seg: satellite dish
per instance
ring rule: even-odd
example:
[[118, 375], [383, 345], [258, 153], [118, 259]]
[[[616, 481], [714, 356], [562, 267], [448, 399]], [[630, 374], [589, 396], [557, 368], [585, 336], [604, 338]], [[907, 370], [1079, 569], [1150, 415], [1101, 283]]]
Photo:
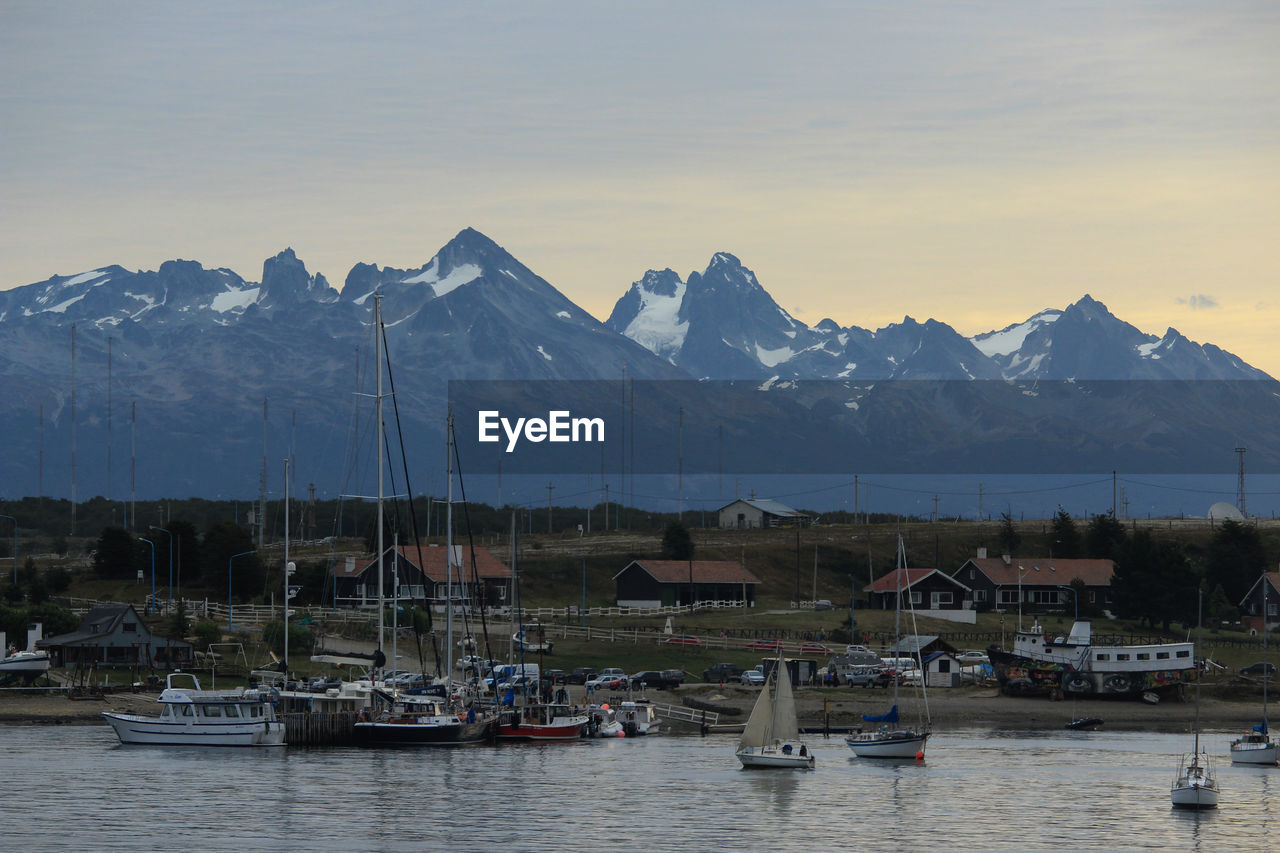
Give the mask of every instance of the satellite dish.
[[1208, 517], [1215, 520], [1243, 520], [1244, 516], [1233, 504], [1224, 501], [1215, 503], [1209, 508]]

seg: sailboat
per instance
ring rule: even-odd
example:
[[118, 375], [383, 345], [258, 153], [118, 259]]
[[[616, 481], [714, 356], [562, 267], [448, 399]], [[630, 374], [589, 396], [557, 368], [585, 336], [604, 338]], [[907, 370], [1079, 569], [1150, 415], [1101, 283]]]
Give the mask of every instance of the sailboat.
[[[451, 701], [452, 685], [450, 668], [452, 664], [452, 574], [455, 561], [452, 541], [453, 423], [450, 414], [447, 427], [449, 448], [448, 493], [449, 518], [447, 536], [448, 591], [447, 596], [449, 660], [444, 678], [445, 698], [417, 695], [400, 695], [398, 691], [375, 688], [372, 695], [378, 700], [374, 707], [365, 709], [353, 727], [353, 738], [357, 744], [368, 746], [403, 745], [435, 745], [448, 746], [487, 742], [493, 739], [496, 721], [491, 714], [477, 712], [475, 707], [460, 707]], [[381, 296], [375, 296], [375, 334], [378, 358], [377, 416], [378, 470], [378, 526], [377, 530], [379, 597], [379, 634], [378, 651], [381, 656], [383, 626], [383, 438], [381, 354]]]
[[[1174, 808], [1191, 809], [1209, 809], [1218, 807], [1219, 797], [1219, 788], [1209, 756], [1200, 749], [1200, 678], [1201, 669], [1198, 663], [1196, 683], [1196, 710], [1194, 724], [1194, 739], [1193, 752], [1182, 756], [1179, 763], [1177, 773], [1170, 789], [1171, 804]], [[1197, 647], [1200, 641], [1200, 617], [1198, 604]]]
[[[1230, 746], [1231, 763], [1261, 765], [1275, 765], [1280, 757], [1280, 741], [1273, 740], [1269, 733], [1267, 710], [1268, 688], [1270, 676], [1264, 673], [1262, 677], [1262, 718], [1260, 723], [1253, 726], [1250, 731], [1233, 741]], [[1263, 649], [1263, 660], [1266, 661], [1267, 639], [1267, 597], [1269, 581], [1264, 572], [1262, 580], [1263, 592], [1262, 623]]]
[[799, 740], [797, 717], [790, 676], [780, 648], [778, 658], [769, 679], [763, 687], [741, 736], [735, 755], [744, 767], [813, 769], [816, 761], [805, 744]]
[[[869, 732], [858, 732], [847, 737], [845, 741], [856, 756], [864, 758], [923, 759], [926, 743], [931, 733], [926, 711], [926, 722], [916, 728], [900, 726], [898, 707], [898, 692], [899, 678], [895, 677], [893, 681], [893, 703], [889, 711], [884, 714], [872, 716], [863, 715], [863, 721], [880, 724], [878, 728]], [[899, 537], [895, 588], [897, 593], [895, 621], [895, 645], [899, 642], [901, 609], [906, 571], [905, 550], [901, 536]], [[925, 691], [925, 679], [922, 671], [920, 681], [920, 690]]]

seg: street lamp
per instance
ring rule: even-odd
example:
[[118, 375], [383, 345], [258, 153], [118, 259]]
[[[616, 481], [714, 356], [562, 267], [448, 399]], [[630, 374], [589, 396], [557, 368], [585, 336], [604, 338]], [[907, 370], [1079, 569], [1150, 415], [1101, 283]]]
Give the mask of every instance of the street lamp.
[[140, 537], [139, 541], [147, 543], [151, 548], [151, 572], [152, 582], [151, 605], [151, 611], [154, 615], [156, 611], [155, 565], [155, 547], [153, 541]]
[[14, 516], [0, 515], [0, 518], [5, 518], [10, 520], [13, 524], [12, 545], [13, 567], [13, 581], [16, 586], [18, 581], [17, 568], [18, 564], [17, 553], [17, 520]]
[[171, 607], [173, 600], [173, 562], [174, 536], [170, 531], [154, 525], [149, 525], [150, 529], [165, 533], [169, 536], [169, 601]]
[[254, 551], [247, 551], [232, 555], [228, 561], [228, 628], [232, 628], [232, 562], [235, 558], [255, 553]]

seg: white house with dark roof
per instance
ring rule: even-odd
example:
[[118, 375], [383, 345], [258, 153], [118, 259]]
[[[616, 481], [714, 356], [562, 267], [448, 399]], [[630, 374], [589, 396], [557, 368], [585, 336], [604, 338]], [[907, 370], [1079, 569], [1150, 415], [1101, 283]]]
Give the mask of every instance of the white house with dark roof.
[[752, 529], [791, 526], [807, 526], [812, 522], [809, 515], [784, 505], [777, 501], [768, 499], [740, 499], [718, 510], [719, 528]]

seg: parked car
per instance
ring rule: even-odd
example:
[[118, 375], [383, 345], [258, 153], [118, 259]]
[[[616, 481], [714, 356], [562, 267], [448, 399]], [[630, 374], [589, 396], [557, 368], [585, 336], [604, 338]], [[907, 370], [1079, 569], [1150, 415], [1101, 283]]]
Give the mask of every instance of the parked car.
[[843, 677], [844, 683], [850, 686], [861, 686], [869, 688], [892, 686], [894, 674], [887, 668], [878, 666], [857, 666], [845, 673]]
[[1252, 676], [1273, 676], [1276, 672], [1276, 665], [1268, 661], [1264, 662], [1256, 662], [1240, 669], [1241, 674]]
[[978, 650], [967, 650], [960, 653], [957, 658], [961, 666], [984, 665], [990, 662], [985, 652]]
[[662, 675], [660, 671], [640, 671], [630, 676], [630, 683], [633, 690], [643, 689], [645, 687], [650, 687], [659, 690], [662, 686]]
[[660, 672], [663, 680], [669, 688], [679, 686], [683, 684], [685, 680], [685, 674], [683, 670], [679, 669], [667, 669]]
[[593, 678], [597, 675], [596, 671], [590, 667], [577, 667], [565, 676], [565, 683], [585, 685], [588, 680]]
[[387, 685], [395, 688], [404, 690], [423, 687], [427, 685], [430, 680], [421, 673], [411, 673], [405, 675], [397, 676], [393, 682], [387, 682]]
[[700, 647], [704, 644], [698, 637], [689, 635], [674, 635], [666, 638], [663, 642], [666, 644], [674, 645], [695, 646]]
[[625, 676], [610, 675], [608, 676], [601, 675], [587, 682], [586, 687], [594, 691], [607, 690], [617, 690], [624, 689], [627, 685], [628, 681]]
[[833, 604], [830, 600], [823, 599], [814, 601], [814, 610], [831, 610], [835, 608]]
[[705, 683], [713, 683], [722, 682], [738, 678], [742, 674], [742, 669], [736, 665], [731, 663], [717, 663], [703, 671], [702, 678]]
[[401, 669], [385, 670], [382, 674], [381, 680], [386, 684], [390, 684], [398, 677], [412, 674], [410, 671]]
[[800, 651], [804, 654], [830, 655], [832, 652], [828, 647], [820, 643], [814, 642], [804, 642], [801, 646]]
[[562, 670], [554, 669], [544, 671], [542, 675], [543, 681], [553, 685], [557, 685], [566, 683], [567, 674]]
[[746, 645], [748, 649], [760, 651], [777, 651], [783, 647], [783, 642], [779, 639], [756, 639]]
[[765, 680], [765, 676], [760, 672], [754, 669], [745, 671], [739, 676], [739, 680], [743, 685], [754, 686], [760, 686], [764, 684]]

